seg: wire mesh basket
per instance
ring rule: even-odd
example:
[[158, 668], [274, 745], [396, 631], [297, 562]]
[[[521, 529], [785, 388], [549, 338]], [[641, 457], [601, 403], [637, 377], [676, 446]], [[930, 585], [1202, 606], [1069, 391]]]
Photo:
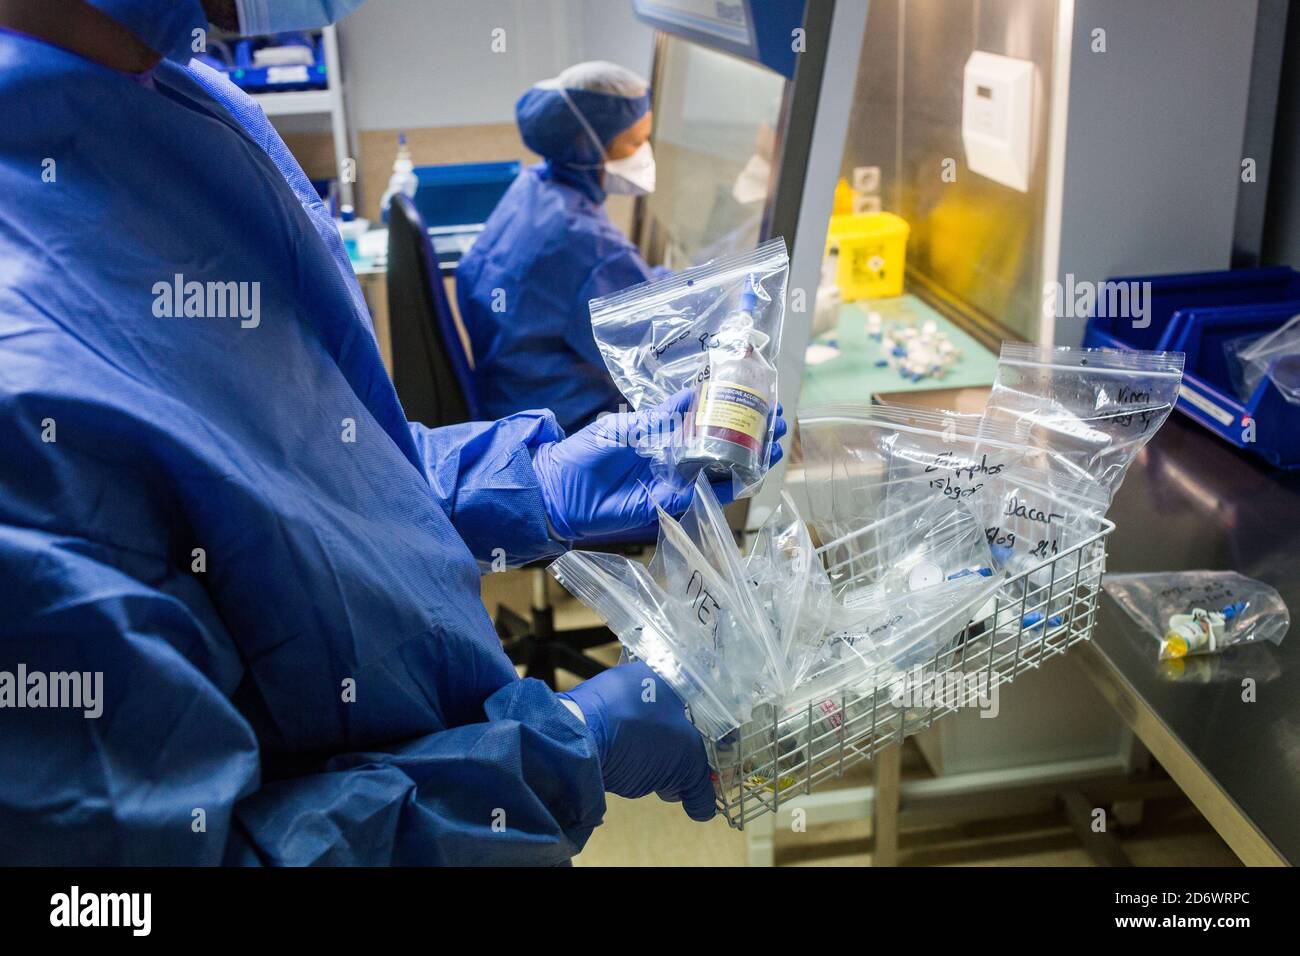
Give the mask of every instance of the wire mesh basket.
[[[1101, 531], [1004, 581], [993, 600], [933, 655], [902, 670], [892, 664], [881, 664], [851, 689], [792, 707], [768, 706], [754, 709], [757, 716], [722, 740], [706, 742], [720, 812], [736, 830], [763, 813], [777, 811], [782, 801], [811, 792], [820, 784], [963, 707], [971, 705], [1025, 671], [1034, 670], [1091, 636], [1105, 565], [1105, 539], [1116, 526], [1103, 519]], [[825, 548], [818, 550], [824, 561], [829, 558]]]

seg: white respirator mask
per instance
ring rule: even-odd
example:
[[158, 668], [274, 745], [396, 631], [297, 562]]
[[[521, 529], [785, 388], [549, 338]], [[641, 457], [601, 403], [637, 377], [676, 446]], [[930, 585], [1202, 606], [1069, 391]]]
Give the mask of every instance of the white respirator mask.
[[647, 195], [654, 192], [656, 184], [656, 162], [651, 145], [647, 140], [631, 155], [622, 159], [606, 161], [604, 165], [605, 177], [604, 187], [607, 193], [636, 196]]

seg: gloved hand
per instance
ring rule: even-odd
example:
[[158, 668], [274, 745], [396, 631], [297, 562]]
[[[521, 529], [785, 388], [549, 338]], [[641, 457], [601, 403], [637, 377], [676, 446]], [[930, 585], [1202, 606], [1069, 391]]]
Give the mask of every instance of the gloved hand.
[[[560, 539], [571, 541], [648, 527], [656, 523], [656, 504], [675, 517], [690, 506], [694, 485], [678, 490], [652, 475], [651, 460], [639, 454], [627, 436], [668, 432], [685, 417], [693, 393], [686, 388], [655, 408], [628, 414], [607, 415], [562, 441], [539, 446], [532, 461], [543, 495], [547, 516]], [[775, 465], [783, 455], [778, 441], [787, 431], [782, 408], [778, 404], [770, 465]], [[720, 503], [727, 504], [735, 497], [730, 480], [712, 483]]]
[[686, 716], [683, 704], [666, 682], [641, 661], [616, 666], [558, 696], [576, 703], [596, 741], [606, 791], [625, 797], [638, 798], [654, 792], [666, 801], [681, 802], [686, 813], [694, 820], [707, 821], [715, 814], [716, 806], [703, 740]]

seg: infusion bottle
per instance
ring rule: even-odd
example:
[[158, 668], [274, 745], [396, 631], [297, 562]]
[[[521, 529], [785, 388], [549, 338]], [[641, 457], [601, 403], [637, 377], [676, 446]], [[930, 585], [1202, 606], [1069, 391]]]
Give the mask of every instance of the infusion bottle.
[[712, 481], [734, 475], [745, 489], [758, 483], [765, 473], [769, 454], [770, 418], [776, 390], [777, 372], [763, 352], [770, 338], [756, 328], [754, 315], [759, 299], [754, 275], [748, 275], [737, 310], [728, 315], [708, 344], [706, 361], [696, 380], [698, 386], [684, 427], [685, 441], [677, 466], [678, 474], [691, 481], [702, 468]]

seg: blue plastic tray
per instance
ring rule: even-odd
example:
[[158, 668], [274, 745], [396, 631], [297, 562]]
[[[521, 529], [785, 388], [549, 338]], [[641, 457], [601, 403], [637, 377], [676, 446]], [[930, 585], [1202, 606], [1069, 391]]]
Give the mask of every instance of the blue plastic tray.
[[521, 170], [521, 162], [501, 162], [420, 166], [414, 170], [418, 180], [415, 203], [429, 228], [483, 224]]
[[1245, 402], [1235, 390], [1224, 346], [1231, 339], [1248, 335], [1262, 335], [1282, 325], [1300, 311], [1300, 273], [1286, 267], [1161, 276], [1132, 276], [1108, 280], [1117, 283], [1150, 282], [1149, 327], [1134, 329], [1132, 318], [1106, 316], [1106, 303], [1099, 301], [1096, 315], [1089, 319], [1084, 346], [1184, 351], [1187, 360], [1177, 409], [1232, 444], [1261, 456], [1279, 468], [1300, 469], [1300, 406], [1289, 404], [1266, 377]]
[[[240, 40], [234, 47], [234, 63], [229, 66], [228, 75], [233, 82], [249, 93], [282, 92], [327, 89], [329, 81], [322, 38], [298, 34], [286, 34], [281, 37], [272, 37]], [[253, 65], [254, 51], [260, 47], [279, 44], [282, 40], [301, 45], [310, 45], [314, 59], [313, 64], [275, 67], [257, 67]]]

